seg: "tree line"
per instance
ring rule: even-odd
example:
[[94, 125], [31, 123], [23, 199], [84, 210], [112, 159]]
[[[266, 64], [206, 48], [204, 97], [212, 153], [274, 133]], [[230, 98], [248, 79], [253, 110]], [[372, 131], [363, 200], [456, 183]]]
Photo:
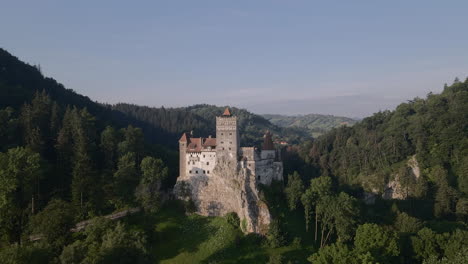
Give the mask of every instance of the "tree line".
[[[69, 230], [76, 222], [118, 210], [138, 206], [149, 212], [157, 211], [161, 203], [163, 189], [167, 187], [170, 172], [162, 158], [167, 159], [146, 142], [141, 129], [131, 126], [119, 129], [109, 126], [99, 130], [99, 121], [84, 108], [68, 106], [63, 108], [44, 91], [37, 92], [31, 102], [25, 104], [19, 109], [7, 108], [0, 110], [0, 199], [0, 243], [7, 248], [3, 253], [15, 255], [11, 252], [27, 252], [29, 234], [42, 234], [50, 247], [53, 254], [60, 255], [63, 246], [72, 241]], [[118, 224], [108, 239], [112, 240], [114, 235], [133, 236], [124, 227]], [[15, 251], [16, 246], [6, 245], [26, 245], [21, 251]], [[107, 241], [112, 244], [117, 241]], [[40, 248], [35, 253], [40, 254]]]

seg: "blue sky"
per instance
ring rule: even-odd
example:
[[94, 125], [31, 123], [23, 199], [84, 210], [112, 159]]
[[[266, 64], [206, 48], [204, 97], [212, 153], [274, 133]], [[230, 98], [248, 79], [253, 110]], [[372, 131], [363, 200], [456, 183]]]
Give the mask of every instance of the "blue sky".
[[202, 103], [239, 106], [258, 113], [272, 113], [295, 114], [318, 113], [362, 117], [384, 109], [392, 109], [399, 103], [417, 96], [423, 97], [429, 92], [441, 92], [444, 83], [451, 83], [456, 76], [464, 80], [468, 75], [468, 1], [297, 1], [293, 0], [269, 1], [252, 0], [248, 1], [177, 1], [8, 1], [0, 0], [0, 46], [27, 62], [40, 65], [44, 73], [71, 88], [100, 102], [126, 102], [152, 106], [181, 106]]

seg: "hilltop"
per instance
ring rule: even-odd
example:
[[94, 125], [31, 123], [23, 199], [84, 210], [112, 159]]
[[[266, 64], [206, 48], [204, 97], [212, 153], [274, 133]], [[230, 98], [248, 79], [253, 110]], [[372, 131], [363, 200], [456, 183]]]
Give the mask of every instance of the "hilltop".
[[351, 126], [358, 122], [358, 120], [351, 118], [331, 115], [313, 114], [300, 115], [296, 115], [288, 116], [290, 115], [270, 114], [265, 114], [262, 116], [272, 123], [276, 125], [281, 127], [296, 128], [302, 128], [307, 130], [313, 137], [317, 137], [325, 133], [333, 128], [344, 126]]

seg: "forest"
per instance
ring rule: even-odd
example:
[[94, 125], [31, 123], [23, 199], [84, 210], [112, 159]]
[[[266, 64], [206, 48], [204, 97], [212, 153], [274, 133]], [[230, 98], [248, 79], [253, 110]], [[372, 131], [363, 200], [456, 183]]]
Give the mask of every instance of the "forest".
[[305, 128], [313, 137], [317, 137], [322, 135], [332, 129], [341, 126], [351, 126], [355, 124], [357, 120], [347, 117], [336, 116], [332, 115], [312, 114], [299, 115], [295, 115], [287, 116], [289, 115], [269, 114], [264, 114], [263, 116], [272, 123], [276, 125], [281, 127], [298, 128]]
[[[214, 117], [222, 112], [223, 106], [199, 105], [180, 108], [155, 108], [124, 104], [108, 105], [98, 103], [69, 89], [42, 74], [39, 67], [26, 64], [0, 48], [0, 257], [4, 263], [354, 263], [468, 263], [468, 79], [445, 86], [442, 94], [432, 94], [400, 104], [394, 111], [379, 112], [351, 126], [339, 126], [314, 139], [304, 128], [284, 128], [273, 124], [265, 118], [237, 108], [232, 109], [239, 117], [243, 144], [259, 144], [264, 130], [270, 130], [280, 139], [290, 143], [281, 149], [285, 170], [285, 181], [261, 187], [261, 198], [267, 203], [274, 219], [265, 235], [245, 234], [241, 231], [241, 220], [234, 214], [218, 217], [204, 217], [196, 215], [192, 203], [172, 199], [170, 191], [178, 174], [178, 154], [175, 147], [181, 132], [192, 130], [200, 135], [214, 134]], [[118, 220], [105, 216], [130, 211], [135, 212]], [[384, 196], [390, 191], [401, 195], [391, 200]], [[83, 228], [77, 228], [77, 223], [83, 224]]]

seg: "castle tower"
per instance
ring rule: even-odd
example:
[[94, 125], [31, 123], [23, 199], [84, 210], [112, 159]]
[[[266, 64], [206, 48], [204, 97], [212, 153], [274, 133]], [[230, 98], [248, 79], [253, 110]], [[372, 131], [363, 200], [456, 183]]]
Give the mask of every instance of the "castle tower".
[[179, 140], [179, 156], [180, 154], [179, 161], [179, 176], [181, 177], [185, 177], [186, 171], [186, 165], [187, 163], [186, 158], [186, 154], [187, 146], [190, 140], [190, 135], [189, 137], [188, 133], [183, 133], [183, 134]]
[[239, 138], [239, 133], [237, 123], [237, 117], [233, 116], [230, 112], [229, 108], [226, 108], [224, 112], [220, 117], [216, 117], [216, 129], [217, 157], [219, 158], [223, 156], [237, 159], [240, 141]]
[[274, 144], [272, 140], [272, 134], [268, 131], [267, 131], [264, 136], [264, 140], [262, 145], [261, 156], [262, 159], [273, 159], [275, 158], [275, 154], [276, 152]]

